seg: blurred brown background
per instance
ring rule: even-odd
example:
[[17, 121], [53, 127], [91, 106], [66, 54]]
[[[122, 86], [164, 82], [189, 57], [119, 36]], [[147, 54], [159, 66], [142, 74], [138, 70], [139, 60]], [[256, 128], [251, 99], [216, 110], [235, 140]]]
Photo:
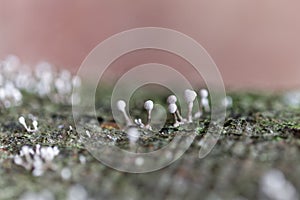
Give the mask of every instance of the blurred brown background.
[[[33, 0], [19, 1], [1, 0], [0, 5], [0, 58], [4, 58], [8, 54], [12, 53], [20, 56], [23, 62], [34, 63], [44, 59], [59, 66], [67, 67], [75, 71], [88, 53], [99, 43], [113, 34], [136, 27], [151, 26], [156, 26], [174, 29], [191, 36], [204, 46], [219, 67], [226, 85], [232, 88], [252, 88], [275, 89], [295, 88], [300, 87], [300, 33], [300, 1], [294, 0], [287, 1], [283, 0], [247, 0], [243, 1], [237, 0], [215, 1], [190, 0], [186, 1], [178, 0], [151, 1], [147, 0], [105, 0], [100, 1], [90, 0], [51, 0], [37, 1]], [[135, 56], [130, 55], [121, 62], [116, 62], [116, 70], [127, 66], [133, 66], [138, 63], [153, 62], [153, 57], [159, 57], [157, 53], [139, 53]], [[183, 64], [176, 61], [175, 65]]]

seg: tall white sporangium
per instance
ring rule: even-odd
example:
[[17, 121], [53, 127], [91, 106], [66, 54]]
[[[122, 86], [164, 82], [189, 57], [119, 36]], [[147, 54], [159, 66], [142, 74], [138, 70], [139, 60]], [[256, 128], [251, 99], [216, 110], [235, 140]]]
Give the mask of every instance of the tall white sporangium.
[[133, 124], [132, 120], [130, 119], [127, 113], [125, 107], [126, 109], [126, 102], [123, 100], [119, 100], [116, 105], [118, 110], [123, 114], [126, 124], [127, 128], [128, 126], [132, 126]]
[[147, 122], [145, 126], [146, 129], [152, 130], [151, 125], [150, 127], [151, 119], [151, 114], [154, 107], [154, 104], [152, 100], [148, 100], [144, 103], [144, 107], [146, 111], [147, 109]]
[[187, 121], [190, 123], [194, 122], [193, 121], [192, 115], [193, 103], [195, 100], [197, 96], [197, 93], [195, 91], [188, 89], [187, 88], [184, 92], [184, 98], [188, 105], [188, 108]]

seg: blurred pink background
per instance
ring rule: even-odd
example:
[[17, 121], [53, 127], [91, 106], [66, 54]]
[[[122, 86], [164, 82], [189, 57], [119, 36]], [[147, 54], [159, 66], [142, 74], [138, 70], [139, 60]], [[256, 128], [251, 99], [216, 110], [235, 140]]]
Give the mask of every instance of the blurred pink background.
[[[280, 0], [276, 1], [270, 0], [237, 0], [215, 1], [190, 0], [186, 1], [178, 0], [151, 1], [147, 0], [124, 0], [120, 1], [110, 0], [101, 1], [89, 0], [68, 0], [64, 1], [54, 0], [34, 1], [36, 0], [19, 1], [1, 0], [0, 5], [0, 59], [11, 53], [19, 55], [24, 63], [35, 63], [41, 60], [46, 60], [58, 66], [62, 66], [76, 71], [85, 57], [97, 44], [115, 33], [136, 27], [153, 26], [170, 28], [184, 33], [192, 37], [205, 47], [216, 63], [220, 70], [226, 85], [230, 88], [237, 89], [275, 89], [300, 88], [300, 1], [294, 0]], [[131, 54], [114, 64], [116, 71], [139, 63], [152, 62], [160, 57], [157, 52]], [[185, 63], [173, 60], [169, 63], [179, 66]], [[169, 55], [164, 55], [162, 59], [167, 60]]]

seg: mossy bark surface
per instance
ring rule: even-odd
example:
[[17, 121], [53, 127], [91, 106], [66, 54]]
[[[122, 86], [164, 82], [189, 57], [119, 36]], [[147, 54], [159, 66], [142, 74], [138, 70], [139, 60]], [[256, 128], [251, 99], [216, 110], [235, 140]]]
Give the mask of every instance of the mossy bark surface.
[[[233, 98], [233, 107], [228, 109], [223, 130], [217, 143], [212, 152], [203, 159], [198, 159], [199, 143], [204, 135], [209, 122], [209, 115], [200, 119], [196, 138], [186, 153], [179, 159], [171, 165], [158, 171], [142, 174], [134, 174], [119, 172], [104, 165], [92, 156], [85, 148], [82, 139], [76, 131], [73, 119], [71, 106], [56, 105], [45, 99], [38, 99], [28, 94], [25, 98], [23, 106], [0, 110], [0, 199], [16, 199], [24, 196], [26, 192], [40, 193], [44, 190], [50, 191], [56, 199], [66, 199], [74, 186], [80, 185], [91, 199], [232, 199], [257, 199], [260, 194], [260, 185], [261, 179], [266, 172], [272, 169], [277, 169], [283, 172], [286, 178], [296, 189], [300, 189], [300, 108], [290, 107], [284, 103], [281, 95], [253, 93], [234, 93], [229, 95]], [[23, 145], [35, 146], [37, 144], [44, 146], [59, 146], [60, 154], [52, 161], [57, 165], [57, 169], [53, 171], [49, 170], [39, 177], [34, 177], [31, 172], [13, 163], [13, 156], [17, 154]], [[99, 137], [106, 138], [108, 142], [113, 137], [117, 138], [115, 145], [127, 149], [129, 144], [126, 135], [120, 130], [114, 128], [110, 111], [107, 104], [100, 102], [98, 112], [99, 127], [90, 126], [91, 131], [97, 133]], [[177, 132], [169, 124], [159, 133], [155, 134], [150, 138], [142, 138], [138, 141], [142, 151], [146, 151], [160, 148], [169, 143]], [[29, 133], [19, 124], [18, 119], [21, 115], [26, 117], [30, 114], [38, 117], [39, 129], [38, 133]], [[66, 180], [61, 177], [61, 170], [67, 167], [71, 172], [71, 177]], [[94, 119], [87, 112], [85, 121], [87, 125], [95, 123]], [[136, 108], [132, 113], [139, 115], [142, 108]], [[161, 102], [165, 101], [165, 97], [161, 97]], [[74, 130], [69, 130], [71, 125]]]

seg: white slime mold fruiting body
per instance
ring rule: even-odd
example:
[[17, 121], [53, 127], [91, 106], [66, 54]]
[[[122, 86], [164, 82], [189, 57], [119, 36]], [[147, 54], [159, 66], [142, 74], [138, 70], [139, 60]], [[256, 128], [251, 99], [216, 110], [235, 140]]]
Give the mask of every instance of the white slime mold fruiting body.
[[20, 118], [19, 116], [19, 120], [18, 118], [20, 124], [24, 126], [23, 127], [27, 130], [26, 131], [30, 133], [30, 132], [34, 132], [38, 131], [38, 122], [35, 120], [33, 120], [32, 125], [33, 125], [33, 129], [32, 129], [28, 126], [27, 125], [24, 117], [22, 115]]
[[187, 101], [188, 107], [188, 112], [187, 117], [188, 123], [192, 123], [193, 122], [192, 117], [192, 115], [193, 103], [197, 96], [197, 93], [196, 92], [192, 90], [186, 89], [184, 92], [184, 96], [186, 103]]
[[[167, 99], [167, 103], [170, 104], [175, 104], [176, 106], [177, 99], [178, 98], [174, 95], [170, 95]], [[185, 122], [187, 120], [183, 118], [179, 112], [178, 109], [176, 109], [175, 114], [176, 114], [179, 121], [181, 122]]]
[[152, 100], [148, 100], [144, 103], [144, 107], [147, 111], [147, 122], [145, 126], [146, 129], [152, 130], [152, 129], [150, 125], [151, 121], [151, 113], [154, 107], [154, 104]]
[[133, 124], [132, 120], [128, 117], [127, 113], [125, 107], [126, 109], [126, 102], [123, 100], [118, 100], [116, 106], [117, 104], [117, 109], [122, 113], [125, 119], [126, 124], [127, 128], [128, 126], [132, 126]]
[[172, 126], [177, 127], [180, 125], [184, 123], [183, 122], [179, 122], [178, 119], [177, 114], [176, 116], [177, 106], [175, 103], [171, 103], [170, 105], [169, 103], [168, 110], [174, 117], [174, 125]]

